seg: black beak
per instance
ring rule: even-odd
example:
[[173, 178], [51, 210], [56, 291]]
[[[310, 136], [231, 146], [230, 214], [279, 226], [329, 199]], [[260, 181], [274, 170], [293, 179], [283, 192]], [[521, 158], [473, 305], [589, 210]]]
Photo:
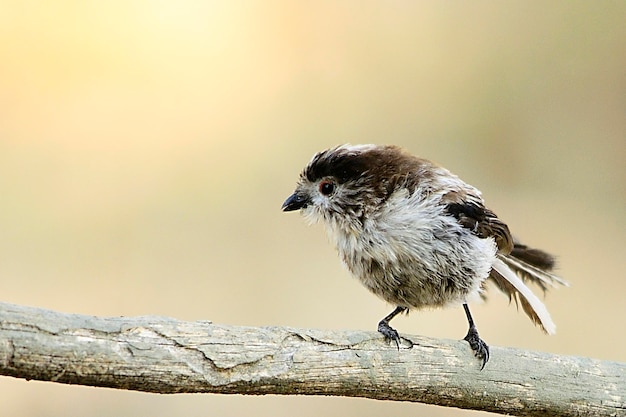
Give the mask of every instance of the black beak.
[[304, 208], [308, 205], [309, 201], [308, 197], [296, 191], [283, 203], [282, 207], [282, 211], [291, 211], [298, 210]]

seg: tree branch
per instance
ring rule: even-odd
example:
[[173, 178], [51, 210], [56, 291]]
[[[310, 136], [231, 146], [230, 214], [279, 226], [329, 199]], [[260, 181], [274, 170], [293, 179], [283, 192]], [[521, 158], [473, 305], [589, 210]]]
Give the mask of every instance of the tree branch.
[[491, 360], [483, 371], [465, 342], [433, 339], [415, 336], [404, 339], [399, 352], [393, 344], [386, 343], [376, 332], [315, 330], [278, 327], [249, 327], [218, 325], [207, 321], [187, 322], [161, 317], [122, 317], [104, 318], [55, 312], [36, 308], [0, 303], [0, 374], [20, 378], [160, 393], [198, 392], [240, 394], [293, 394], [345, 396], [417, 402], [519, 415], [604, 416], [626, 415], [626, 364], [583, 358], [492, 347]]

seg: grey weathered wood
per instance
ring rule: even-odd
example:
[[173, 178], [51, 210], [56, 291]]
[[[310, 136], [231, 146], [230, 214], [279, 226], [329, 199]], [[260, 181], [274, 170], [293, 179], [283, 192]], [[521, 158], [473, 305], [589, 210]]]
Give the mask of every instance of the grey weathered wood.
[[400, 350], [385, 342], [376, 332], [318, 330], [277, 327], [250, 327], [219, 325], [207, 321], [188, 322], [162, 317], [112, 317], [106, 318], [60, 313], [42, 309], [0, 303], [0, 374], [20, 378], [160, 393], [203, 392], [211, 393], [332, 395], [418, 402], [526, 416], [535, 415], [577, 416], [581, 415], [626, 416], [626, 364], [592, 359], [492, 347], [491, 360], [483, 371], [465, 342], [411, 336], [404, 340]]

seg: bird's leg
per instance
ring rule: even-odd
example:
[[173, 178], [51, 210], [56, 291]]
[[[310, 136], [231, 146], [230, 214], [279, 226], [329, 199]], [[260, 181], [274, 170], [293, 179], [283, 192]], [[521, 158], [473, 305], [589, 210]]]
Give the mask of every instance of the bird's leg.
[[400, 337], [397, 331], [390, 326], [389, 323], [394, 317], [403, 312], [407, 310], [407, 308], [398, 306], [393, 311], [381, 320], [378, 324], [378, 332], [384, 335], [385, 339], [392, 341], [396, 343], [398, 350], [400, 345]]
[[480, 338], [467, 304], [465, 302], [463, 305], [467, 318], [469, 325], [469, 329], [466, 336], [464, 338], [469, 344], [475, 355], [478, 359], [482, 361], [481, 371], [489, 359], [489, 348], [487, 344]]

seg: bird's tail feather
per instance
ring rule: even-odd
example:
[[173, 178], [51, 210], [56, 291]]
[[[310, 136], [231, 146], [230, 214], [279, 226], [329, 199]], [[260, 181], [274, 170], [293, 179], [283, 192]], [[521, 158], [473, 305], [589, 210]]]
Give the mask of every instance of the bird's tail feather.
[[520, 245], [521, 249], [514, 251], [509, 255], [499, 254], [493, 265], [490, 278], [502, 292], [506, 294], [519, 305], [535, 324], [539, 325], [547, 334], [555, 334], [556, 327], [545, 306], [533, 292], [526, 286], [525, 282], [533, 282], [540, 286], [544, 291], [549, 287], [555, 287], [559, 285], [569, 285], [566, 281], [548, 272], [554, 265], [554, 259], [542, 257], [545, 255], [550, 256], [541, 251], [530, 250]]
[[505, 262], [525, 281], [530, 281], [540, 286], [544, 292], [550, 287], [554, 288], [560, 285], [568, 286], [569, 284], [560, 278], [550, 273], [555, 268], [555, 258], [551, 255], [539, 249], [534, 249], [520, 243], [514, 239], [514, 246], [510, 254], [506, 257]]

